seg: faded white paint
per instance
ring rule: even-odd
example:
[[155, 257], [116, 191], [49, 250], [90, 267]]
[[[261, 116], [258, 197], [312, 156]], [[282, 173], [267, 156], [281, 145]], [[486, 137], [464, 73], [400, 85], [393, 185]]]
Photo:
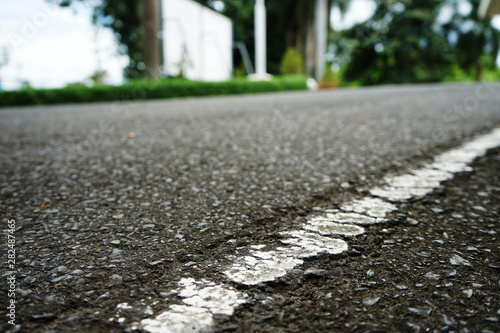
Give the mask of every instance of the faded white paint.
[[361, 227], [355, 225], [343, 224], [332, 222], [324, 220], [316, 220], [309, 221], [305, 226], [304, 224], [304, 229], [322, 234], [323, 235], [331, 235], [352, 236], [356, 236], [365, 233], [365, 229]]
[[225, 275], [235, 282], [247, 285], [255, 285], [263, 282], [272, 281], [279, 277], [286, 275], [288, 271], [303, 263], [303, 260], [292, 255], [285, 250], [278, 250], [274, 251], [263, 252], [259, 251], [251, 251], [251, 255], [239, 258], [235, 262], [229, 269], [224, 272]]
[[338, 254], [347, 250], [347, 243], [343, 240], [326, 237], [316, 233], [311, 233], [304, 230], [296, 230], [283, 233], [283, 235], [292, 237], [281, 240], [282, 243], [292, 245], [288, 247], [279, 247], [274, 250], [264, 252], [251, 250], [250, 255], [236, 259], [234, 263], [228, 270], [224, 271], [225, 275], [235, 282], [246, 285], [255, 285], [263, 282], [272, 281], [284, 275], [295, 267], [303, 263], [303, 258], [315, 256], [321, 253]]
[[324, 216], [317, 217], [317, 219], [328, 220], [333, 222], [342, 223], [356, 224], [361, 225], [370, 225], [385, 222], [387, 221], [382, 217], [377, 218], [373, 217], [362, 214], [350, 212], [343, 212], [336, 210], [327, 210]]
[[420, 198], [432, 192], [435, 188], [412, 188], [396, 187], [386, 186], [382, 188], [374, 188], [369, 191], [373, 196], [375, 196], [386, 199], [390, 201], [395, 202], [405, 201], [414, 198]]
[[168, 310], [151, 319], [146, 319], [141, 321], [141, 326], [145, 331], [155, 333], [174, 333], [199, 332], [205, 327], [212, 325], [213, 321], [213, 315], [217, 314], [232, 315], [234, 310], [237, 306], [246, 302], [246, 295], [236, 291], [232, 288], [228, 286], [222, 286], [206, 280], [197, 281], [192, 278], [183, 278], [179, 283], [178, 295], [183, 298], [183, 305], [171, 305]]
[[392, 204], [377, 198], [365, 197], [366, 198], [351, 201], [341, 206], [341, 210], [348, 212], [353, 212], [377, 218], [383, 218], [389, 213], [396, 210], [398, 208]]
[[[315, 256], [322, 253], [339, 254], [348, 250], [348, 245], [344, 240], [328, 237], [334, 234], [354, 236], [363, 233], [364, 229], [357, 225], [370, 225], [387, 221], [387, 214], [396, 210], [396, 206], [381, 199], [398, 202], [421, 197], [433, 191], [443, 181], [451, 179], [454, 173], [471, 170], [467, 165], [489, 149], [500, 145], [500, 129], [496, 129], [489, 134], [435, 157], [434, 162], [404, 175], [385, 177], [383, 186], [374, 188], [368, 192], [381, 198], [368, 197], [351, 201], [342, 205], [340, 210], [326, 210], [323, 214], [309, 217], [299, 230], [290, 230], [281, 234], [286, 237], [280, 241], [284, 246], [267, 251], [262, 251], [267, 245], [251, 245], [248, 255], [234, 259], [233, 264], [223, 272], [231, 281], [246, 285], [253, 285], [274, 280], [285, 275], [295, 267], [303, 263], [304, 258]], [[179, 284], [178, 295], [183, 298], [183, 304], [170, 306], [168, 310], [153, 319], [145, 319], [140, 323], [145, 331], [162, 333], [199, 332], [213, 324], [213, 314], [222, 314], [231, 315], [235, 307], [246, 302], [247, 296], [226, 285], [219, 285], [205, 280], [183, 279]], [[467, 265], [466, 261], [458, 256], [453, 256], [449, 261], [454, 265]], [[128, 304], [120, 304], [117, 308], [127, 308]]]
[[291, 236], [292, 238], [282, 240], [282, 243], [289, 244], [293, 246], [298, 246], [304, 248], [310, 252], [315, 255], [322, 253], [337, 254], [347, 251], [348, 247], [346, 242], [342, 240], [323, 236], [319, 234], [305, 231], [306, 230], [298, 230], [296, 231], [285, 232], [282, 234]]

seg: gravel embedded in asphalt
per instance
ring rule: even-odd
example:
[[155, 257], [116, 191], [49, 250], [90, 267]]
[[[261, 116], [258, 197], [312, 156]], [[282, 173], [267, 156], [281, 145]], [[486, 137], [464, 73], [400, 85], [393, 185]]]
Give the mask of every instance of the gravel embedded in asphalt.
[[[349, 239], [350, 246], [360, 252], [359, 256], [346, 255], [339, 257], [323, 256], [307, 260], [301, 269], [270, 284], [265, 284], [244, 291], [253, 295], [254, 302], [237, 308], [234, 316], [220, 319], [216, 324], [214, 332], [230, 331], [235, 332], [423, 332], [431, 331], [450, 332], [497, 332], [500, 327], [500, 271], [498, 227], [500, 212], [500, 148], [475, 161], [472, 173], [463, 173], [446, 182], [442, 188], [421, 200], [399, 205], [399, 210], [389, 225], [371, 225], [365, 235]], [[317, 275], [306, 274], [311, 270], [327, 271]], [[434, 212], [432, 207], [441, 207], [442, 211]], [[478, 213], [476, 205], [486, 209]]]
[[[500, 119], [498, 93], [480, 101], [477, 110], [453, 112], [454, 105], [463, 106], [477, 95], [477, 88], [499, 92], [500, 87], [423, 85], [311, 93], [290, 93], [186, 100], [4, 109], [0, 110], [1, 161], [0, 190], [3, 220], [16, 219], [18, 299], [17, 321], [25, 331], [120, 331], [180, 301], [172, 293], [181, 277], [225, 279], [222, 273], [229, 255], [238, 255], [253, 244], [272, 244], [282, 237], [280, 233], [300, 224], [314, 207], [337, 208], [361, 190], [377, 185], [388, 172], [398, 173], [426, 163], [436, 154], [496, 125]], [[471, 208], [457, 209], [455, 215], [470, 219], [469, 211], [481, 217], [492, 212], [488, 201], [492, 191], [485, 189]], [[339, 275], [354, 274], [349, 265], [344, 266], [333, 258], [329, 266], [313, 266]], [[392, 230], [373, 240], [383, 249], [399, 246], [397, 241], [386, 237]], [[314, 276], [300, 277], [308, 266], [294, 270], [290, 278], [297, 276], [296, 285], [301, 281], [324, 283]], [[351, 248], [348, 259], [361, 260], [365, 254], [364, 243]], [[454, 266], [450, 261], [456, 255], [474, 265], [461, 251], [441, 260], [458, 271], [465, 265]], [[121, 309], [123, 322], [115, 321], [116, 305], [127, 302], [132, 309]], [[428, 269], [416, 284], [426, 288], [425, 273], [439, 274], [443, 283], [443, 272]], [[409, 215], [409, 226], [421, 228], [425, 223], [415, 215]], [[381, 297], [371, 308], [384, 304], [385, 296], [364, 294], [362, 300]], [[495, 228], [470, 229], [493, 238]], [[298, 303], [315, 301], [312, 292], [305, 292]], [[476, 287], [471, 285], [462, 292], [474, 298]], [[495, 313], [492, 309], [484, 321], [494, 324]], [[440, 321], [450, 322], [454, 315], [448, 313]], [[431, 207], [447, 211], [440, 201]], [[378, 276], [375, 263], [364, 272], [373, 271]], [[434, 244], [447, 241], [443, 234]], [[435, 253], [423, 247], [418, 252]], [[340, 297], [331, 289], [333, 300]], [[461, 193], [468, 199], [468, 189]], [[402, 278], [397, 285], [407, 285]], [[3, 307], [0, 316], [6, 317]]]

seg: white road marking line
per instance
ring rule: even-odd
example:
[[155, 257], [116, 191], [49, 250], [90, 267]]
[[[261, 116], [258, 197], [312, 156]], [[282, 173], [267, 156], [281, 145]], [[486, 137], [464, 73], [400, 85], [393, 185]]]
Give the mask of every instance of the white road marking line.
[[221, 286], [207, 280], [197, 281], [192, 278], [183, 278], [179, 283], [178, 295], [183, 298], [184, 305], [171, 305], [168, 311], [164, 312], [152, 319], [146, 319], [141, 321], [141, 325], [143, 329], [151, 333], [194, 332], [198, 332], [205, 327], [211, 326], [213, 322], [213, 314], [219, 314], [232, 315], [237, 306], [246, 302], [247, 295], [236, 291], [232, 288], [228, 286]]
[[310, 221], [305, 225], [304, 224], [304, 229], [320, 233], [322, 235], [328, 236], [329, 235], [352, 236], [356, 236], [365, 233], [365, 229], [356, 225], [343, 224], [322, 220], [316, 220]]
[[411, 173], [419, 177], [435, 181], [442, 182], [453, 178], [453, 173], [434, 169], [418, 169], [420, 170], [415, 170], [411, 171]]
[[275, 250], [277, 251], [260, 252], [262, 251], [252, 252], [247, 256], [238, 258], [232, 266], [227, 270], [224, 273], [228, 278], [235, 282], [248, 285], [255, 285], [263, 282], [272, 281], [279, 277], [286, 275], [288, 271], [303, 263], [302, 259], [285, 251]]
[[387, 186], [391, 187], [400, 188], [398, 187], [407, 188], [436, 188], [440, 186], [440, 182], [433, 180], [429, 180], [419, 176], [411, 174], [406, 174], [399, 176], [391, 177], [387, 177], [384, 179], [387, 184]]
[[386, 222], [386, 218], [380, 217], [376, 218], [362, 214], [350, 212], [343, 212], [336, 210], [326, 210], [324, 215], [314, 217], [313, 219], [330, 221], [336, 223], [342, 223], [362, 225], [371, 225]]
[[[223, 273], [232, 281], [240, 284], [251, 285], [273, 280], [284, 275], [293, 268], [303, 263], [302, 259], [323, 253], [338, 254], [349, 250], [346, 241], [325, 236], [338, 233], [344, 235], [364, 232], [363, 228], [355, 225], [368, 225], [385, 222], [387, 214], [396, 210], [396, 206], [379, 198], [395, 202], [401, 202], [411, 199], [423, 197], [431, 192], [443, 182], [452, 178], [454, 173], [472, 170], [467, 164], [476, 158], [485, 154], [487, 150], [500, 145], [500, 127], [491, 132], [461, 146], [437, 156], [433, 162], [421, 168], [399, 176], [387, 176], [383, 181], [386, 185], [369, 190], [372, 195], [380, 198], [367, 197], [349, 202], [341, 206], [341, 210], [326, 210], [323, 215], [310, 217], [300, 230], [295, 230], [281, 233], [290, 237], [280, 241], [290, 246], [281, 247], [268, 251], [261, 251], [266, 245], [252, 245], [248, 256], [237, 258], [231, 267]], [[218, 285], [206, 280], [198, 281], [191, 278], [180, 280], [178, 293], [183, 299], [183, 305], [171, 305], [168, 310], [152, 319], [146, 319], [141, 322], [142, 329], [154, 333], [176, 333], [199, 332], [212, 325], [214, 314], [224, 314], [231, 315], [237, 306], [246, 302], [248, 296], [226, 285]]]
[[370, 190], [370, 194], [378, 197], [383, 198], [392, 202], [396, 202], [405, 201], [414, 198], [420, 198], [434, 191], [434, 188], [412, 188], [396, 187], [386, 186], [382, 188], [378, 187]]
[[412, 171], [408, 174], [397, 176], [389, 176], [385, 177], [383, 182], [388, 185], [381, 187], [377, 187], [370, 190], [371, 195], [395, 202], [404, 201], [411, 199], [420, 198], [430, 193], [436, 188], [440, 186], [440, 182], [452, 178], [454, 173], [463, 172], [472, 170], [467, 164], [473, 161], [475, 158], [485, 154], [488, 149], [493, 148], [499, 145], [500, 137], [500, 129], [497, 128], [488, 134], [482, 136], [455, 149], [450, 150], [435, 157], [434, 162], [423, 167], [423, 168]]
[[312, 256], [322, 253], [337, 254], [347, 251], [348, 247], [346, 242], [342, 240], [323, 236], [319, 234], [315, 233], [308, 232], [305, 230], [297, 230], [295, 231], [285, 232], [282, 234], [292, 236], [292, 238], [281, 240], [281, 242], [285, 244], [289, 244], [293, 246], [298, 246], [310, 251]]
[[341, 206], [341, 210], [348, 212], [353, 212], [377, 218], [385, 218], [386, 214], [393, 211], [398, 208], [394, 205], [377, 198], [365, 197], [365, 198], [349, 202]]

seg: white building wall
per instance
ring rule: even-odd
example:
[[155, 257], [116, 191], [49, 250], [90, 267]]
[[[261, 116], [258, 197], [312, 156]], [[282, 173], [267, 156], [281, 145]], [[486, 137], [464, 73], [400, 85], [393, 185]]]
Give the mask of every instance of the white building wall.
[[162, 7], [163, 31], [163, 47], [165, 71], [170, 76], [179, 75], [181, 66], [183, 67], [185, 77], [192, 80], [209, 81], [221, 81], [230, 79], [232, 75], [232, 21], [228, 18], [215, 11], [190, 0], [163, 0]]

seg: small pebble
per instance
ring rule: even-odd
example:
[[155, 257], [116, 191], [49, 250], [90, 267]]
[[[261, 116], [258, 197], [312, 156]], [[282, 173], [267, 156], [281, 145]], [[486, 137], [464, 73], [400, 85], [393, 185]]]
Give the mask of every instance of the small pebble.
[[367, 298], [363, 299], [363, 305], [368, 306], [370, 306], [374, 305], [379, 302], [380, 298], [381, 297], [375, 297], [371, 298]]
[[407, 326], [412, 329], [415, 333], [419, 333], [421, 331], [421, 327], [415, 324], [409, 323], [407, 323]]
[[426, 317], [430, 315], [432, 311], [432, 309], [428, 307], [424, 307], [421, 309], [410, 307], [406, 309], [409, 311], [407, 312], [421, 316]]
[[469, 261], [468, 261], [461, 257], [457, 255], [453, 255], [450, 259], [450, 263], [455, 266], [459, 266], [461, 265], [468, 266], [472, 266]]
[[431, 272], [429, 272], [424, 275], [425, 278], [431, 281], [438, 281], [440, 278], [440, 276]]
[[327, 272], [327, 270], [314, 268], [308, 268], [304, 273], [305, 276], [316, 277], [324, 276]]
[[447, 315], [443, 314], [441, 314], [441, 323], [447, 326], [451, 327], [455, 327], [457, 325], [457, 321], [452, 317], [448, 317]]
[[472, 208], [475, 210], [485, 212], [487, 212], [487, 209], [483, 208], [485, 207], [479, 206], [473, 206]]
[[34, 320], [44, 321], [48, 321], [52, 320], [56, 318], [56, 315], [54, 314], [49, 313], [47, 314], [33, 315], [30, 317]]
[[110, 297], [110, 293], [109, 291], [105, 293], [98, 297], [98, 299], [109, 299]]
[[57, 268], [57, 272], [63, 273], [67, 271], [67, 267], [65, 266], [58, 266]]
[[113, 276], [112, 274], [110, 278], [112, 281], [113, 285], [118, 285], [122, 284], [123, 280], [122, 276], [121, 276], [117, 274], [113, 274]]
[[444, 272], [446, 275], [446, 277], [452, 277], [456, 276], [457, 272], [456, 270], [452, 269], [450, 270], [445, 270]]
[[116, 248], [115, 247], [112, 251], [110, 256], [113, 257], [115, 257], [120, 256], [123, 251]]

